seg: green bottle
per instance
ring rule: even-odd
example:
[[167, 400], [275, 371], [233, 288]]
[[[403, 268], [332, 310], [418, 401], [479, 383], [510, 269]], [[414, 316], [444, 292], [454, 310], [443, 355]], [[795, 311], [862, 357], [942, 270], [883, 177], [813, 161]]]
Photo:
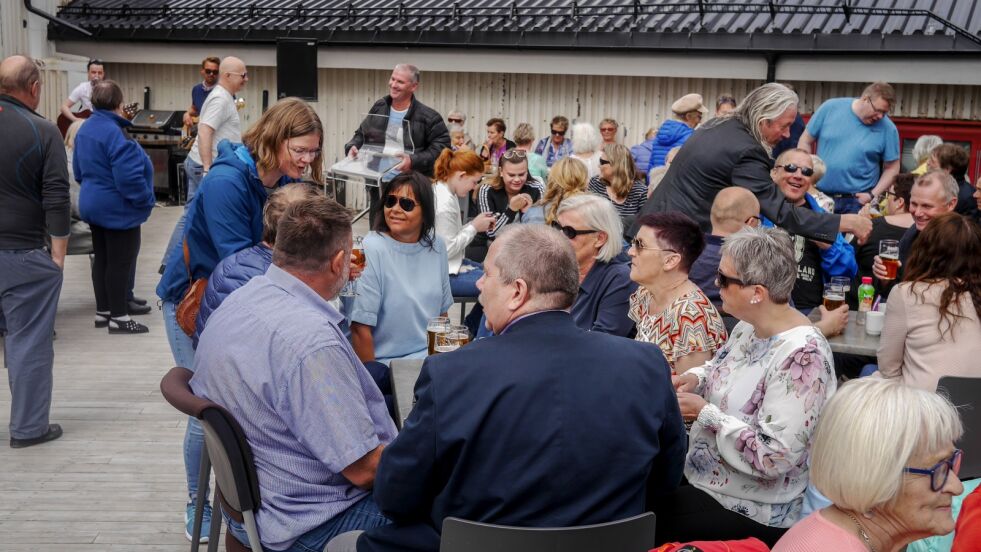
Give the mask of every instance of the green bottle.
[[858, 301], [858, 313], [856, 323], [865, 325], [866, 313], [871, 311], [875, 294], [875, 290], [873, 286], [871, 277], [862, 277], [862, 282], [857, 291]]

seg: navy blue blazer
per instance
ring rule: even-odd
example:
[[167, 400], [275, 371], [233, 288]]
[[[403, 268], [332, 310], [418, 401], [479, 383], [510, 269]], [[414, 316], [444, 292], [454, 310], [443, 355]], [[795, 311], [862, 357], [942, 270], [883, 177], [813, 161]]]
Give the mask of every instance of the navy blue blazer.
[[358, 551], [438, 551], [443, 518], [450, 516], [490, 523], [523, 526], [574, 526], [618, 520], [644, 512], [647, 495], [655, 497], [675, 488], [681, 480], [687, 439], [667, 364], [657, 345], [577, 328], [569, 313], [552, 310], [530, 316], [513, 323], [502, 335], [476, 341], [454, 352], [431, 356], [425, 362], [415, 388], [417, 403], [400, 434], [382, 453], [374, 486], [374, 501], [395, 524], [370, 530], [359, 538]]

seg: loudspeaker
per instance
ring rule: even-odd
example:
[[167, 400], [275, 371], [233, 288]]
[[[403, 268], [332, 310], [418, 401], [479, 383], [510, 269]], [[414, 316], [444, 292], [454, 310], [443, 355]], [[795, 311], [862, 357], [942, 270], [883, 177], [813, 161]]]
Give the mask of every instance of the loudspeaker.
[[308, 101], [318, 101], [317, 66], [317, 39], [279, 38], [277, 42], [277, 99], [291, 96], [301, 98]]

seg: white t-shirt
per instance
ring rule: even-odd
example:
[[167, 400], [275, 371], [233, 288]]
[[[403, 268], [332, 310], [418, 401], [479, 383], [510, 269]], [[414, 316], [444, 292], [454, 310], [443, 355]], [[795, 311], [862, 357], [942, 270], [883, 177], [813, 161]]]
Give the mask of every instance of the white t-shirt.
[[435, 230], [437, 235], [442, 238], [447, 248], [449, 274], [456, 275], [460, 272], [466, 248], [478, 233], [472, 224], [462, 224], [460, 203], [455, 194], [451, 192], [447, 184], [438, 181], [434, 188], [436, 203], [436, 213]]
[[[241, 124], [233, 96], [220, 85], [216, 85], [203, 104], [199, 120], [199, 125], [207, 125], [214, 130], [212, 145], [212, 162], [217, 156], [217, 146], [220, 141], [226, 139], [236, 143], [241, 142]], [[198, 164], [202, 164], [199, 148], [199, 140], [196, 139], [188, 156]]]
[[72, 90], [68, 97], [72, 101], [73, 105], [76, 103], [81, 103], [83, 110], [92, 110], [91, 96], [92, 94], [92, 85], [90, 81], [84, 81]]

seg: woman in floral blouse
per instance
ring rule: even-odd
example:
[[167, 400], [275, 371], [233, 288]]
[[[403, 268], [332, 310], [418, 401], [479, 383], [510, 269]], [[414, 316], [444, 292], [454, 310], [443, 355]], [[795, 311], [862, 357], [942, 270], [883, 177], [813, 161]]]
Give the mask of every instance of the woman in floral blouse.
[[640, 227], [628, 251], [631, 261], [630, 279], [640, 285], [630, 298], [629, 316], [637, 325], [636, 339], [658, 345], [672, 369], [679, 374], [708, 361], [727, 338], [726, 328], [718, 311], [698, 286], [688, 279], [689, 270], [704, 248], [704, 237], [697, 224], [684, 214], [672, 212], [645, 215], [639, 219]]
[[808, 454], [812, 433], [823, 406], [837, 388], [831, 350], [823, 335], [804, 316], [788, 305], [797, 272], [792, 243], [783, 230], [746, 228], [725, 240], [717, 279], [725, 311], [741, 320], [725, 344], [709, 362], [673, 379], [684, 419], [693, 421], [684, 473], [690, 485], [681, 487], [670, 496], [655, 499], [658, 519], [658, 541], [720, 540], [756, 537], [771, 545], [798, 519], [808, 478]]

